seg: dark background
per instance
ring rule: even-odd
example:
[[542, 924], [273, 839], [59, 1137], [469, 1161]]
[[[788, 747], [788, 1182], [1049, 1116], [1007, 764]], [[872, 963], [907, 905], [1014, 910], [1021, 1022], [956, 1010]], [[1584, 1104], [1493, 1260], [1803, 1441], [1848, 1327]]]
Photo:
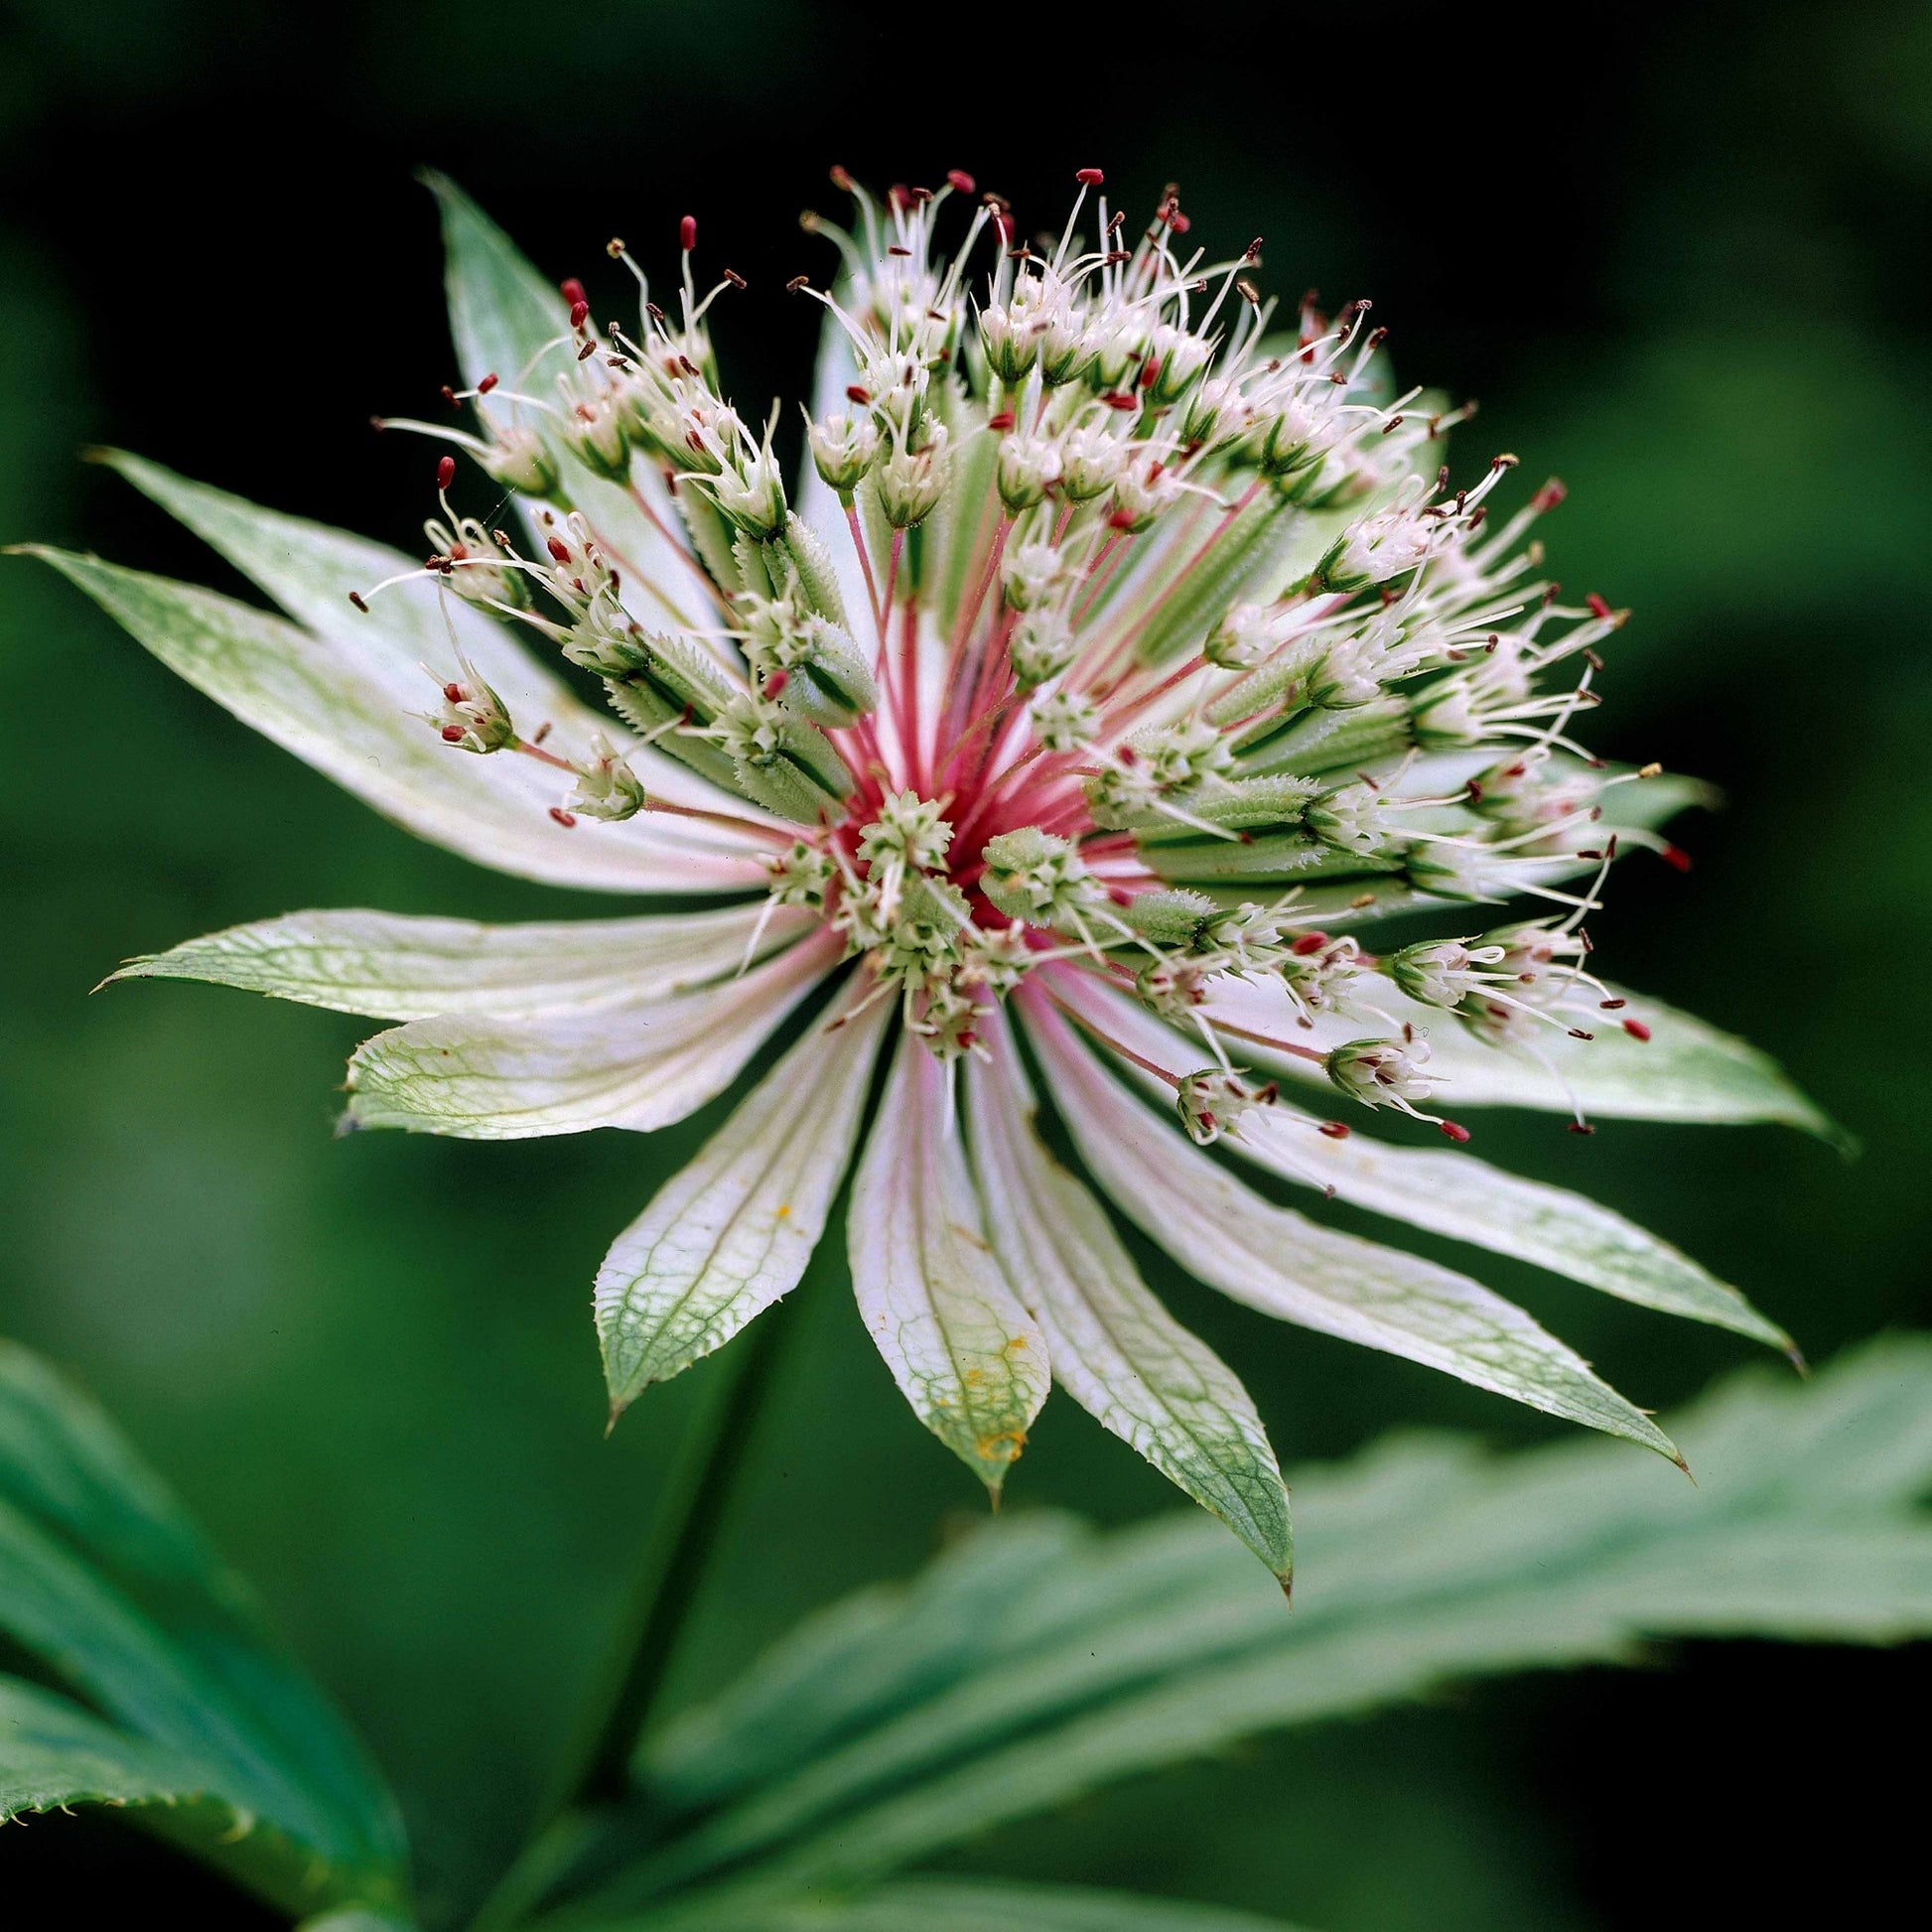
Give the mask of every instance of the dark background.
[[[422, 449], [369, 435], [371, 410], [429, 414], [450, 367], [426, 161], [454, 173], [556, 274], [598, 275], [614, 229], [662, 267], [683, 211], [753, 284], [718, 328], [746, 413], [805, 378], [812, 329], [779, 285], [821, 258], [795, 224], [835, 160], [880, 183], [968, 167], [1037, 223], [1057, 221], [1075, 166], [1100, 165], [1132, 207], [1177, 177], [1201, 235], [1266, 238], [1272, 287], [1373, 297], [1403, 373], [1482, 400], [1464, 457], [1508, 448], [1573, 490], [1549, 531], [1560, 576], [1629, 606], [1595, 742], [1720, 780], [1729, 809], [1685, 829], [1694, 875], [1632, 861], [1599, 932], [1609, 970], [1767, 1044], [1865, 1147], [1855, 1165], [1788, 1133], [1610, 1126], [1587, 1143], [1542, 1120], [1484, 1119], [1485, 1152], [1612, 1200], [1741, 1285], [1819, 1359], [1878, 1328], [1927, 1322], [1923, 984], [1932, 960], [1932, 681], [1924, 648], [1932, 13], [1911, 5], [1206, 10], [866, 9], [758, 0], [531, 8], [463, 0], [309, 8], [13, 0], [0, 6], [0, 539], [47, 537], [222, 584], [221, 569], [75, 453], [111, 441], [267, 501], [412, 544], [426, 494]], [[177, 683], [49, 574], [0, 564], [4, 934], [0, 947], [0, 1324], [92, 1385], [249, 1575], [398, 1782], [433, 1906], [459, 1910], [505, 1859], [592, 1687], [670, 1447], [710, 1368], [651, 1395], [607, 1445], [586, 1289], [604, 1247], [713, 1116], [648, 1142], [613, 1134], [501, 1148], [329, 1132], [352, 1021], [194, 987], [88, 988], [123, 955], [309, 903], [512, 916], [607, 909], [483, 875], [410, 842]], [[1218, 1897], [1341, 1932], [1796, 1922], [1922, 1874], [1911, 1786], [1926, 1713], [1924, 1656], [1700, 1646], [1656, 1672], [1492, 1685], [1425, 1709], [1302, 1734], [999, 1835], [958, 1863]], [[693, 1696], [813, 1602], [916, 1564], [976, 1501], [956, 1464], [909, 1420], [860, 1329], [834, 1253], [779, 1312], [793, 1345], [678, 1679]], [[1459, 1426], [1503, 1445], [1547, 1437], [1541, 1420], [1415, 1369], [1272, 1325], [1177, 1285], [1174, 1301], [1249, 1379], [1286, 1462], [1342, 1453], [1397, 1422]], [[0, 1886], [22, 1925], [114, 1923], [123, 1905], [173, 1903], [209, 1928], [268, 1921], [111, 1821], [54, 1819], [0, 1840]], [[1643, 1403], [1678, 1403], [1745, 1356], [1744, 1345], [1498, 1265], [1487, 1269]], [[1062, 1398], [1050, 1405], [1009, 1495], [1121, 1520], [1172, 1495]]]

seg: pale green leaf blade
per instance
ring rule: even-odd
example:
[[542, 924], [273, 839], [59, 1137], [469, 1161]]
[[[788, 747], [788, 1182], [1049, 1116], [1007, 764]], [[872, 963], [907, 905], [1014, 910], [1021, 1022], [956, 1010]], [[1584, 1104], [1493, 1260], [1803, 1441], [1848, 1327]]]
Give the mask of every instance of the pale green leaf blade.
[[[599, 731], [621, 746], [652, 795], [697, 808], [733, 810], [751, 821], [760, 816], [735, 792], [722, 792], [686, 763], [635, 742], [613, 713], [584, 704], [560, 674], [537, 659], [497, 619], [450, 593], [414, 558], [359, 535], [269, 509], [122, 452], [103, 452], [101, 460], [207, 542], [272, 598], [290, 617], [329, 644], [345, 666], [381, 691], [403, 713], [420, 712], [434, 695], [425, 665], [443, 675], [455, 675], [458, 656], [474, 665], [527, 735], [549, 724], [548, 748], [581, 760]], [[659, 819], [649, 826], [653, 846], [711, 864], [744, 857], [749, 840], [715, 823]], [[558, 776], [533, 765], [522, 785], [555, 801]], [[625, 842], [639, 838], [642, 820], [585, 829]], [[356, 610], [348, 598], [399, 575], [406, 579]], [[497, 759], [491, 776], [501, 783], [512, 760]]]
[[413, 708], [435, 701], [430, 681], [417, 672], [415, 696], [375, 679], [335, 644], [292, 623], [208, 591], [49, 548], [32, 551], [63, 573], [174, 671], [240, 719], [416, 835], [493, 869], [551, 884], [631, 893], [749, 889], [765, 884], [768, 875], [747, 844], [735, 854], [695, 844], [679, 829], [690, 822], [646, 813], [624, 824], [561, 826], [549, 814], [562, 799], [557, 772], [515, 756], [476, 757], [445, 746]]
[[1015, 1294], [984, 1239], [944, 1071], [915, 1035], [905, 1031], [855, 1180], [848, 1223], [853, 1285], [866, 1326], [915, 1413], [996, 1494], [1049, 1389], [1049, 1367], [1045, 1339]]
[[753, 902], [716, 911], [620, 919], [487, 924], [453, 918], [405, 916], [358, 909], [306, 911], [226, 929], [127, 963], [109, 979], [160, 978], [204, 981], [342, 1012], [405, 1022], [444, 1014], [526, 1020], [565, 1011], [589, 1013], [682, 992], [729, 974], [803, 935], [814, 921], [807, 911]]
[[[1638, 1305], [1715, 1324], [1795, 1353], [1790, 1337], [1751, 1307], [1744, 1297], [1669, 1244], [1587, 1197], [1500, 1171], [1463, 1152], [1394, 1147], [1353, 1131], [1343, 1140], [1315, 1133], [1316, 1117], [1282, 1102], [1246, 1116], [1225, 1143], [1235, 1154], [1300, 1184], [1330, 1187], [1338, 1198], [1418, 1227], [1520, 1259]], [[1097, 1021], [1103, 1035], [1173, 1074], [1194, 1070], [1200, 1047], [1157, 1019], [1142, 1005], [1084, 978], [1063, 988], [1068, 1002]], [[1162, 1097], [1172, 1091], [1141, 1066], [1121, 1061], [1121, 1072]]]
[[358, 1127], [394, 1127], [471, 1139], [511, 1140], [618, 1127], [645, 1133], [683, 1118], [729, 1087], [768, 1035], [838, 960], [837, 937], [822, 930], [736, 980], [625, 1007], [521, 1021], [453, 1014], [414, 1022], [369, 1038], [349, 1064], [349, 1120]]
[[1029, 1031], [1047, 1068], [1053, 1102], [1089, 1170], [1115, 1202], [1197, 1278], [1261, 1311], [1422, 1363], [1554, 1415], [1642, 1444], [1676, 1460], [1669, 1438], [1525, 1312], [1468, 1278], [1410, 1255], [1328, 1229], [1263, 1199], [1179, 1132], [1159, 1122], [1112, 1078], [1051, 1006], [1035, 1001], [1028, 1010]]
[[667, 1379], [716, 1348], [797, 1285], [821, 1236], [852, 1154], [888, 1009], [882, 1003], [854, 1016], [850, 1000], [830, 1021], [816, 1021], [737, 1109], [691, 1164], [665, 1183], [643, 1214], [617, 1239], [600, 1269], [594, 1292], [595, 1316], [614, 1415], [654, 1382]]
[[[1136, 1772], [1154, 1770], [1264, 1729], [1368, 1709], [1453, 1680], [1510, 1670], [1631, 1660], [1645, 1641], [1677, 1635], [1751, 1635], [1883, 1643], [1932, 1632], [1932, 1526], [1918, 1505], [1932, 1484], [1932, 1345], [1917, 1340], [1877, 1345], [1832, 1367], [1811, 1387], [1752, 1374], [1672, 1426], [1706, 1470], [1702, 1489], [1587, 1441], [1492, 1459], [1451, 1439], [1407, 1439], [1339, 1468], [1297, 1472], [1304, 1584], [1292, 1618], [1219, 1534], [1197, 1520], [1149, 1525], [1069, 1546], [1058, 1560], [1063, 1611], [1043, 1642], [989, 1638], [990, 1660], [945, 1682], [926, 1682], [900, 1712], [712, 1818], [613, 1887], [607, 1903], [631, 1902], [750, 1858], [771, 1889], [855, 1883]], [[1022, 1525], [1007, 1522], [976, 1533], [988, 1551]], [[1036, 1626], [1039, 1598], [1021, 1596], [1016, 1614]], [[891, 1644], [889, 1616], [876, 1620], [871, 1640]], [[906, 1598], [904, 1614], [929, 1618], [932, 1606]]]
[[[1496, 1046], [1474, 1036], [1453, 1017], [1409, 1001], [1396, 988], [1377, 986], [1377, 1002], [1399, 1027], [1412, 1025], [1430, 1045], [1429, 1071], [1443, 1081], [1439, 1099], [1449, 1109], [1497, 1105], [1568, 1113], [1575, 1099], [1587, 1113], [1602, 1117], [1712, 1124], [1779, 1122], [1836, 1140], [1838, 1131], [1762, 1051], [1688, 1015], [1621, 988], [1609, 989], [1628, 1004], [1604, 1019], [1591, 1040], [1577, 1040], [1553, 1026], [1538, 1035], [1540, 1059], [1519, 1046]], [[1204, 1010], [1210, 1020], [1219, 1019], [1266, 1037], [1291, 1038], [1323, 1051], [1363, 1033], [1362, 1021], [1321, 1014], [1306, 1029], [1278, 981], [1223, 976], [1210, 984]], [[1311, 1063], [1243, 1040], [1243, 1051], [1283, 1075], [1302, 1082], [1322, 1077]], [[1625, 1019], [1649, 1028], [1649, 1040], [1635, 1039], [1621, 1029]]]
[[1083, 1185], [1056, 1163], [1034, 1129], [1035, 1098], [1005, 1021], [994, 1015], [985, 1030], [991, 1060], [970, 1064], [966, 1087], [974, 1163], [986, 1224], [995, 1253], [1042, 1327], [1056, 1379], [1103, 1424], [1228, 1526], [1286, 1584], [1292, 1566], [1288, 1496], [1264, 1427], [1244, 1387], [1213, 1351], [1174, 1320], [1143, 1282], [1104, 1212]]

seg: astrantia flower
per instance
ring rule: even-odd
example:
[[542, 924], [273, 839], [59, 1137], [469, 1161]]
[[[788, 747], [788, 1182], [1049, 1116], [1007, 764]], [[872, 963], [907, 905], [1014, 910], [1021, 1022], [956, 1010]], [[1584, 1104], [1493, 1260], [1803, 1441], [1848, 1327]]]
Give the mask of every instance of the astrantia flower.
[[[1258, 287], [1259, 243], [1222, 260], [1194, 248], [1174, 196], [1130, 227], [1088, 170], [1056, 246], [1028, 247], [1004, 203], [964, 179], [858, 202], [853, 233], [808, 216], [843, 258], [823, 305], [824, 348], [801, 480], [787, 487], [766, 421], [740, 415], [721, 385], [706, 316], [742, 279], [698, 293], [688, 217], [679, 279], [655, 302], [640, 270], [636, 322], [599, 329], [579, 283], [553, 293], [468, 202], [442, 186], [467, 428], [415, 425], [446, 441], [425, 566], [121, 458], [117, 467], [252, 577], [294, 621], [85, 558], [52, 559], [169, 663], [243, 718], [418, 833], [504, 872], [594, 891], [716, 897], [714, 910], [506, 928], [362, 911], [305, 913], [212, 935], [125, 970], [221, 982], [392, 1021], [350, 1062], [350, 1121], [483, 1139], [666, 1126], [759, 1072], [737, 1109], [611, 1249], [595, 1291], [614, 1406], [716, 1348], [798, 1282], [850, 1170], [849, 1253], [861, 1315], [916, 1415], [996, 1490], [1055, 1380], [1287, 1575], [1287, 1503], [1262, 1423], [1234, 1374], [1142, 1284], [1113, 1210], [1205, 1282], [1252, 1307], [1674, 1453], [1659, 1430], [1525, 1313], [1461, 1273], [1307, 1219], [1250, 1184], [1238, 1164], [1646, 1305], [1789, 1346], [1735, 1292], [1604, 1207], [1404, 1136], [1467, 1141], [1466, 1114], [1489, 1104], [1680, 1120], [1818, 1119], [1751, 1049], [1596, 978], [1585, 926], [1615, 852], [1648, 845], [1686, 787], [1590, 758], [1572, 733], [1621, 614], [1544, 582], [1533, 528], [1562, 495], [1550, 484], [1509, 510], [1511, 457], [1457, 481], [1442, 439], [1457, 414], [1416, 392], [1391, 396], [1365, 304], [1280, 316]], [[1352, 1132], [1366, 1111], [1387, 1116], [1396, 1145]], [[1049, 1115], [1083, 1173], [1046, 1151]]]

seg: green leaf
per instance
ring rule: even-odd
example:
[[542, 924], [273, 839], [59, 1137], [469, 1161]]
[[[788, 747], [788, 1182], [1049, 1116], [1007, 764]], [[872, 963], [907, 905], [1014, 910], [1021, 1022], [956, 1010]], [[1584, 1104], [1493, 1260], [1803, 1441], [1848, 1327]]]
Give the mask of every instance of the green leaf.
[[1115, 1082], [1054, 1008], [1035, 1001], [1028, 1011], [1029, 1032], [1047, 1069], [1055, 1107], [1090, 1171], [1116, 1204], [1197, 1278], [1263, 1312], [1424, 1364], [1535, 1408], [1644, 1445], [1675, 1460], [1678, 1454], [1666, 1435], [1520, 1309], [1468, 1278], [1417, 1257], [1321, 1226], [1264, 1199]]
[[656, 1928], [714, 1932], [1295, 1932], [1282, 1921], [1218, 1907], [1075, 1885], [1016, 1883], [994, 1879], [915, 1876], [853, 1896], [762, 1903], [755, 1897], [713, 1900], [663, 1915], [597, 1922], [583, 1932], [656, 1932]]
[[996, 1494], [1049, 1390], [1049, 1365], [1044, 1336], [1019, 1300], [984, 1238], [945, 1072], [916, 1036], [904, 1030], [854, 1185], [847, 1225], [854, 1289], [867, 1328], [913, 1411]]
[[598, 1274], [593, 1303], [614, 1416], [651, 1383], [667, 1379], [723, 1343], [797, 1284], [820, 1238], [852, 1154], [888, 1009], [882, 1002], [855, 1017], [849, 1004], [830, 1025], [815, 1023], [743, 1101], [690, 1166], [666, 1182], [644, 1213], [615, 1242]]
[[372, 1036], [351, 1056], [349, 1120], [358, 1127], [391, 1127], [482, 1140], [521, 1139], [614, 1127], [648, 1132], [685, 1117], [729, 1087], [768, 1034], [837, 962], [837, 938], [822, 930], [739, 979], [619, 1008], [512, 1021], [458, 1014], [425, 1019]]
[[[0, 1676], [0, 1823], [28, 1814], [83, 1803], [122, 1805], [219, 1803], [225, 1786], [221, 1770], [211, 1763], [114, 1728], [68, 1699], [15, 1678]], [[229, 1829], [246, 1806], [230, 1803], [221, 1815], [219, 1829]]]
[[[64, 1750], [74, 1777], [91, 1752], [104, 1799], [204, 1797], [222, 1806], [221, 1832], [231, 1836], [236, 1813], [269, 1835], [225, 1862], [283, 1906], [308, 1910], [337, 1898], [392, 1899], [400, 1892], [403, 1846], [394, 1806], [362, 1752], [326, 1702], [268, 1635], [244, 1587], [218, 1563], [185, 1515], [97, 1412], [23, 1350], [0, 1344], [0, 1630], [100, 1709], [107, 1725], [23, 1687], [9, 1706], [21, 1725], [19, 1776], [56, 1777]], [[205, 1856], [216, 1856], [216, 1835], [203, 1830], [193, 1841]]]
[[80, 588], [164, 663], [240, 719], [414, 834], [493, 869], [552, 884], [630, 893], [749, 889], [767, 880], [751, 844], [728, 837], [694, 842], [684, 828], [698, 822], [644, 813], [624, 824], [565, 829], [548, 815], [560, 798], [557, 773], [526, 758], [478, 758], [443, 745], [419, 713], [435, 691], [415, 662], [399, 663], [393, 648], [352, 654], [338, 642], [213, 592], [43, 546], [30, 549]]
[[308, 911], [226, 929], [127, 963], [109, 979], [168, 978], [215, 983], [337, 1011], [402, 1021], [453, 1013], [525, 1020], [563, 1011], [585, 1013], [682, 992], [724, 976], [803, 934], [814, 921], [805, 910], [751, 903], [718, 911], [612, 919], [489, 925], [461, 919], [396, 915], [364, 910]]
[[[1738, 1292], [1718, 1280], [1678, 1250], [1589, 1198], [1494, 1169], [1464, 1152], [1394, 1147], [1353, 1132], [1339, 1141], [1316, 1132], [1317, 1118], [1281, 1101], [1247, 1115], [1224, 1143], [1233, 1153], [1297, 1183], [1330, 1188], [1339, 1198], [1417, 1226], [1520, 1259], [1638, 1305], [1712, 1323], [1796, 1353], [1789, 1335], [1758, 1313]], [[1146, 1007], [1084, 977], [1064, 985], [1068, 1003], [1097, 1019], [1104, 1036], [1177, 1075], [1192, 1070], [1200, 1058], [1199, 1045], [1153, 1017]], [[1144, 1067], [1108, 1055], [1125, 1076], [1162, 1097], [1172, 1090]]]
[[[733, 1788], [730, 1739], [744, 1739], [754, 1783], [594, 1901], [594, 1918], [733, 1868], [763, 1897], [864, 1882], [1011, 1820], [1049, 1809], [1117, 1779], [1209, 1752], [1260, 1730], [1361, 1711], [1459, 1679], [1530, 1668], [1631, 1660], [1654, 1638], [1725, 1635], [1885, 1643], [1932, 1632], [1932, 1527], [1917, 1504], [1932, 1482], [1932, 1344], [1879, 1343], [1835, 1365], [1811, 1386], [1746, 1375], [1672, 1426], [1699, 1460], [1702, 1488], [1590, 1441], [1492, 1458], [1453, 1439], [1413, 1438], [1382, 1446], [1350, 1465], [1296, 1474], [1303, 1580], [1294, 1614], [1214, 1527], [1190, 1517], [1094, 1537], [1061, 1526], [1051, 1563], [1042, 1562], [1037, 1521], [992, 1522], [897, 1601], [870, 1592], [862, 1620], [840, 1604], [785, 1640], [786, 1668], [759, 1667], [711, 1714], [694, 1712], [645, 1753], [644, 1777], [662, 1800], [688, 1795], [694, 1746], [709, 1791]], [[1033, 1583], [970, 1607], [985, 1626], [949, 1672], [935, 1648], [922, 1674], [903, 1670], [920, 1632], [944, 1626], [948, 1588], [973, 1588], [977, 1560], [999, 1564], [1007, 1540], [1032, 1539]], [[838, 1687], [852, 1712], [878, 1702], [839, 1741], [787, 1728], [803, 1659], [854, 1678]], [[799, 1747], [786, 1764], [760, 1721]], [[871, 1650], [888, 1660], [881, 1681], [866, 1681]]]
[[994, 1015], [985, 1029], [992, 1058], [971, 1064], [966, 1083], [975, 1169], [993, 1250], [1043, 1329], [1055, 1379], [1101, 1422], [1222, 1521], [1286, 1584], [1292, 1564], [1288, 1497], [1262, 1423], [1238, 1378], [1206, 1345], [1175, 1321], [1144, 1284], [1105, 1213], [1086, 1188], [1056, 1163], [1034, 1130], [1035, 1099], [1004, 1019]]

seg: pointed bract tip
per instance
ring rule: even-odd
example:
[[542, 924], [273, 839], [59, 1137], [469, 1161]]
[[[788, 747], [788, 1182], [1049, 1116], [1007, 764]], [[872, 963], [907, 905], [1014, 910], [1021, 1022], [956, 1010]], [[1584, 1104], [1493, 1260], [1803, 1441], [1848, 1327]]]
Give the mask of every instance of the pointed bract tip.
[[1292, 1612], [1294, 1605], [1293, 1596], [1294, 1585], [1292, 1572], [1276, 1573], [1276, 1578], [1281, 1589], [1285, 1605]]
[[1697, 1480], [1688, 1462], [1680, 1452], [1674, 1452], [1671, 1458], [1684, 1475], [1691, 1483], [1694, 1488], [1699, 1487]]
[[1783, 1347], [1783, 1352], [1793, 1368], [1800, 1377], [1807, 1381], [1811, 1380], [1811, 1372], [1807, 1359], [1795, 1341], [1786, 1338]]

